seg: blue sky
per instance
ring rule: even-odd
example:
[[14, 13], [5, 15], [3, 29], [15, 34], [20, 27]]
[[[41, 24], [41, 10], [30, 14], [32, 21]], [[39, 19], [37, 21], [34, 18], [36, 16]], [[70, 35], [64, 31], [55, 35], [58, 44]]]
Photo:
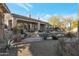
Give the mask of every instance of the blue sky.
[[11, 12], [14, 13], [22, 15], [27, 16], [30, 14], [31, 14], [33, 18], [38, 18], [38, 17], [42, 20], [46, 21], [52, 16], [56, 15], [65, 17], [68, 16], [72, 16], [74, 18], [78, 17], [77, 16], [78, 11], [77, 13], [78, 4], [76, 3], [7, 3], [7, 5]]

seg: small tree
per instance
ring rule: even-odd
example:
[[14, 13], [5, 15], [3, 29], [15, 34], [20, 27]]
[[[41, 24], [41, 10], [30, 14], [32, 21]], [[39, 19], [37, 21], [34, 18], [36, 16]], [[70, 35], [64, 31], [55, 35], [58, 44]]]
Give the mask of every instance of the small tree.
[[20, 32], [20, 28], [19, 30], [18, 26], [15, 26], [13, 29], [14, 33], [16, 33], [16, 34]]
[[21, 31], [19, 27], [17, 26], [16, 25], [13, 29], [13, 31], [15, 34], [15, 41], [20, 41], [21, 40], [21, 36], [19, 36], [19, 34]]
[[78, 25], [78, 21], [77, 20], [73, 20], [71, 23], [71, 25], [72, 29], [76, 28]]
[[59, 27], [60, 27], [61, 23], [60, 25], [60, 18], [57, 16], [51, 16], [53, 17], [49, 18], [48, 22], [50, 22], [48, 23], [54, 27], [52, 28]]

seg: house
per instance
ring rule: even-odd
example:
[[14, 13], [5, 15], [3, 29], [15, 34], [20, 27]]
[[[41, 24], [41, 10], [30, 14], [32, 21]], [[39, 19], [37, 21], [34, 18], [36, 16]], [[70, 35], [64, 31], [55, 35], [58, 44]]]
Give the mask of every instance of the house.
[[18, 25], [18, 26], [22, 26], [20, 27], [27, 29], [27, 31], [34, 31], [39, 30], [44, 31], [46, 28], [48, 23], [40, 20], [39, 19], [35, 19], [31, 17], [30, 18], [30, 14], [29, 17], [16, 14], [12, 13], [5, 13], [4, 17], [5, 15], [4, 20], [4, 24], [5, 24], [11, 28], [12, 28]]

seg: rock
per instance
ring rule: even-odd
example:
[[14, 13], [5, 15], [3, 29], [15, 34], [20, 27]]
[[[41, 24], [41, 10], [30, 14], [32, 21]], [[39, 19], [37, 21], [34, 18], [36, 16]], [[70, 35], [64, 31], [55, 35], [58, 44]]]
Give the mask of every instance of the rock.
[[60, 51], [62, 55], [71, 56], [75, 56], [79, 55], [79, 45], [78, 38], [60, 38], [59, 41], [59, 51]]

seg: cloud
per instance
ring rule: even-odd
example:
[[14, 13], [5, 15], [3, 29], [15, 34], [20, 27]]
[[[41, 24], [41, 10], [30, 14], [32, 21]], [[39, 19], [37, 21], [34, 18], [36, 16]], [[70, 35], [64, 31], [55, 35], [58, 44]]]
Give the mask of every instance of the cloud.
[[39, 19], [44, 21], [47, 22], [48, 22], [48, 19], [52, 16], [48, 14], [44, 15]]
[[30, 4], [26, 3], [27, 4], [23, 4], [30, 8], [34, 7]]
[[68, 16], [73, 18], [75, 20], [77, 18], [77, 14], [73, 14], [75, 13], [71, 14], [61, 15], [55, 14], [51, 15], [53, 14], [46, 14], [42, 13], [38, 13], [33, 15], [32, 13], [32, 18], [38, 19], [39, 16], [40, 20], [47, 22], [48, 22], [48, 19], [53, 16], [58, 16], [59, 17], [62, 22], [64, 20], [62, 19], [68, 17]]
[[75, 14], [71, 14], [63, 15], [64, 18], [69, 17], [74, 18], [72, 19], [76, 19], [77, 18], [77, 14], [73, 13]]
[[22, 8], [26, 9], [27, 11], [31, 11], [29, 10], [33, 7], [32, 6], [31, 4], [27, 4], [26, 2], [26, 4], [20, 3], [16, 3], [16, 5], [20, 6]]
[[[47, 22], [48, 22], [48, 19], [52, 16], [48, 14], [45, 14], [41, 13], [43, 14], [38, 13], [36, 14], [31, 14], [31, 17], [36, 19], [41, 18], [38, 20], [41, 20]], [[27, 16], [29, 15], [28, 13]]]
[[38, 13], [38, 14], [35, 15], [37, 16], [34, 16], [37, 20], [39, 16], [40, 20], [47, 22], [48, 22], [48, 20], [51, 16], [52, 15], [41, 13], [43, 14]]
[[43, 17], [43, 18], [47, 19], [51, 17], [51, 15], [47, 14]]
[[71, 14], [64, 15], [52, 14], [54, 15], [46, 14], [44, 15], [43, 13], [43, 16], [39, 19], [46, 21], [46, 23], [51, 16], [56, 16], [60, 17], [61, 22], [63, 19], [63, 18], [70, 17], [74, 20], [77, 20], [77, 14], [75, 13]]

